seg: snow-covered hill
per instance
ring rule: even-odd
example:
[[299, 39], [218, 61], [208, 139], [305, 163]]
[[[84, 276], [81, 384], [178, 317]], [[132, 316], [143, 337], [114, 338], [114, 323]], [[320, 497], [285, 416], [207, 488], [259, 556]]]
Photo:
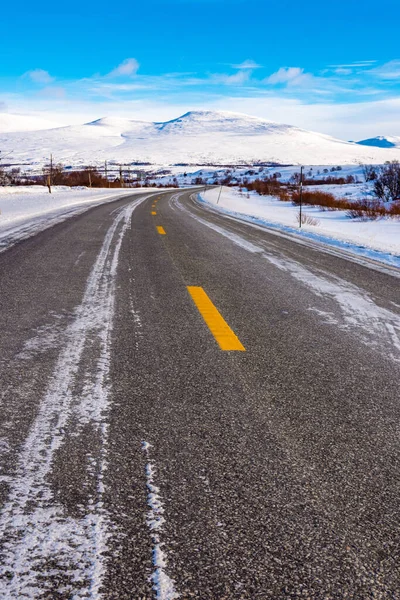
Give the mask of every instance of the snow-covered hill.
[[41, 165], [53, 154], [54, 160], [65, 165], [100, 164], [106, 160], [121, 163], [150, 163], [156, 165], [219, 165], [264, 162], [274, 162], [282, 164], [350, 164], [360, 162], [379, 163], [400, 157], [400, 149], [393, 148], [385, 149], [362, 146], [356, 143], [342, 141], [329, 136], [241, 114], [224, 112], [194, 111], [162, 124], [109, 117], [77, 126], [71, 126], [41, 131], [0, 133], [0, 148], [2, 152], [13, 151], [13, 162]]
[[0, 135], [4, 133], [13, 132], [29, 131], [46, 130], [59, 127], [61, 123], [56, 123], [43, 118], [24, 115], [4, 113], [0, 113]]
[[356, 142], [360, 145], [373, 147], [386, 148], [400, 148], [400, 136], [378, 136], [376, 137], [367, 139]]

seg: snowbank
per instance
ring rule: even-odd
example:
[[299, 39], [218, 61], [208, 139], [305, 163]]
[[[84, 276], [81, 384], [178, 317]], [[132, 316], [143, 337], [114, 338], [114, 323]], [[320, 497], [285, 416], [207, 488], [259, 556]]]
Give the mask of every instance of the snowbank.
[[400, 220], [384, 219], [364, 222], [348, 218], [345, 211], [323, 211], [320, 207], [304, 206], [303, 212], [317, 221], [316, 225], [303, 225], [299, 231], [297, 216], [300, 210], [289, 202], [283, 202], [274, 197], [266, 196], [260, 196], [255, 193], [240, 193], [238, 189], [224, 187], [220, 196], [221, 188], [215, 188], [199, 195], [201, 200], [228, 214], [262, 225], [279, 229], [318, 241], [343, 248], [347, 250], [400, 268]]
[[25, 186], [21, 187], [0, 187], [0, 249], [8, 246], [23, 238], [28, 237], [67, 218], [85, 211], [95, 205], [104, 203], [120, 196], [141, 193], [147, 190], [143, 188], [131, 189], [107, 189], [71, 188], [64, 186], [56, 186], [52, 188], [52, 194], [49, 194], [47, 188], [43, 186]]

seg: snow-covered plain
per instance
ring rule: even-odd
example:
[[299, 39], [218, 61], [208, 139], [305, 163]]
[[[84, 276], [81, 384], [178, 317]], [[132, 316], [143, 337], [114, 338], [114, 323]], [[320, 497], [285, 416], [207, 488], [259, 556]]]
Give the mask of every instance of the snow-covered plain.
[[109, 201], [122, 195], [140, 193], [146, 189], [104, 189], [72, 188], [61, 186], [52, 187], [52, 194], [49, 194], [47, 188], [43, 186], [23, 186], [21, 187], [0, 187], [0, 251], [19, 240], [30, 236], [69, 217], [83, 212], [93, 206]]
[[[187, 172], [180, 167], [172, 167], [168, 168], [169, 173], [165, 175], [155, 172], [153, 174], [155, 182], [164, 185], [171, 185], [175, 177], [180, 187], [195, 185], [198, 178], [208, 185], [212, 185], [216, 181], [223, 181], [228, 175], [231, 179], [231, 184], [240, 186], [258, 179], [276, 177], [282, 183], [290, 182], [295, 175], [300, 176], [300, 167], [295, 165], [285, 166], [252, 167], [234, 166], [227, 168], [211, 168], [207, 166], [200, 166], [194, 171]], [[329, 169], [324, 165], [316, 165], [304, 168], [304, 178], [308, 180], [320, 180], [330, 178], [345, 178], [351, 175], [356, 183], [358, 198], [366, 192], [370, 193], [372, 185], [364, 186], [365, 180], [362, 165], [332, 165]], [[335, 185], [331, 187], [332, 193], [342, 193], [340, 189], [345, 189], [343, 185]], [[328, 191], [329, 186], [325, 185], [319, 190]]]
[[298, 217], [299, 209], [290, 202], [283, 202], [272, 196], [260, 196], [255, 193], [240, 192], [237, 188], [231, 188], [223, 187], [220, 195], [221, 188], [215, 188], [199, 194], [199, 198], [208, 205], [213, 207], [227, 214], [264, 226], [272, 227], [291, 233], [295, 233], [314, 240], [345, 249], [351, 252], [383, 262], [400, 268], [400, 220], [386, 218], [373, 221], [361, 221], [352, 219], [347, 216], [346, 211], [325, 211], [319, 207], [305, 205], [302, 212], [316, 220], [316, 225], [304, 224], [299, 232]]
[[32, 131], [0, 133], [0, 147], [5, 154], [12, 151], [12, 163], [39, 168], [48, 161], [52, 152], [55, 161], [70, 166], [103, 165], [105, 160], [126, 165], [142, 165], [146, 163], [153, 165], [211, 165], [270, 163], [320, 165], [368, 163], [380, 164], [393, 159], [400, 159], [400, 149], [371, 147], [341, 140], [322, 134], [308, 131], [292, 126], [237, 113], [205, 111], [194, 111], [167, 122], [146, 122], [110, 117], [77, 126], [70, 126], [42, 131]]

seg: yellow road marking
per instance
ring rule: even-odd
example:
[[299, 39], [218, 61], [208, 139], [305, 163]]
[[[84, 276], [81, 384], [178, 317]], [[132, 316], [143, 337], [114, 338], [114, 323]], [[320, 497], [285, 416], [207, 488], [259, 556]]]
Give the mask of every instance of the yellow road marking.
[[157, 226], [157, 230], [159, 234], [164, 235], [166, 235], [166, 233], [163, 227], [161, 226]]
[[188, 286], [187, 289], [200, 313], [220, 347], [224, 351], [246, 351], [238, 338], [223, 318], [215, 306], [201, 287]]
[[157, 214], [155, 211], [152, 211], [151, 213], [153, 216]]

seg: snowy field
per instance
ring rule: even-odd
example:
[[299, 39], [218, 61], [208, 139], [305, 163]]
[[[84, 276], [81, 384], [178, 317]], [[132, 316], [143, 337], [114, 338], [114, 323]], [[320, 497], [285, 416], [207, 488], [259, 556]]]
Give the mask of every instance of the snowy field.
[[305, 205], [302, 212], [315, 220], [316, 225], [304, 224], [300, 233], [297, 219], [299, 211], [298, 207], [293, 206], [291, 202], [283, 202], [274, 197], [268, 196], [260, 196], [255, 193], [240, 193], [237, 188], [224, 187], [217, 206], [220, 188], [215, 188], [199, 195], [201, 200], [223, 212], [261, 225], [268, 226], [292, 233], [300, 234], [306, 237], [332, 245], [400, 268], [400, 220], [386, 218], [373, 221], [362, 221], [348, 218], [346, 211], [325, 211], [318, 207]]
[[23, 187], [0, 187], [0, 250], [21, 239], [28, 237], [44, 229], [82, 212], [96, 205], [106, 202], [123, 195], [142, 193], [146, 189], [104, 189], [72, 188], [61, 186], [53, 186], [51, 195], [45, 186], [25, 186]]
[[[208, 185], [212, 185], [216, 180], [220, 181], [229, 176], [233, 185], [244, 185], [246, 181], [250, 182], [275, 176], [282, 183], [289, 183], [294, 176], [300, 174], [300, 167], [294, 165], [285, 167], [280, 166], [260, 167], [239, 166], [226, 168], [212, 168], [199, 165], [196, 170], [185, 173], [183, 167], [169, 167], [170, 175], [157, 175], [157, 171], [154, 172], [154, 181], [163, 185], [170, 185], [174, 176], [181, 187], [194, 185], [196, 179], [200, 178]], [[371, 191], [371, 184], [366, 186], [362, 166], [358, 165], [333, 165], [329, 167], [324, 165], [304, 166], [304, 177], [308, 180], [325, 179], [329, 177], [339, 178], [353, 177], [356, 183], [344, 185], [353, 185], [353, 190], [357, 190], [358, 195], [363, 194], [365, 190]], [[328, 185], [318, 186], [318, 190], [336, 193], [336, 188], [342, 188], [347, 191], [343, 186]]]

